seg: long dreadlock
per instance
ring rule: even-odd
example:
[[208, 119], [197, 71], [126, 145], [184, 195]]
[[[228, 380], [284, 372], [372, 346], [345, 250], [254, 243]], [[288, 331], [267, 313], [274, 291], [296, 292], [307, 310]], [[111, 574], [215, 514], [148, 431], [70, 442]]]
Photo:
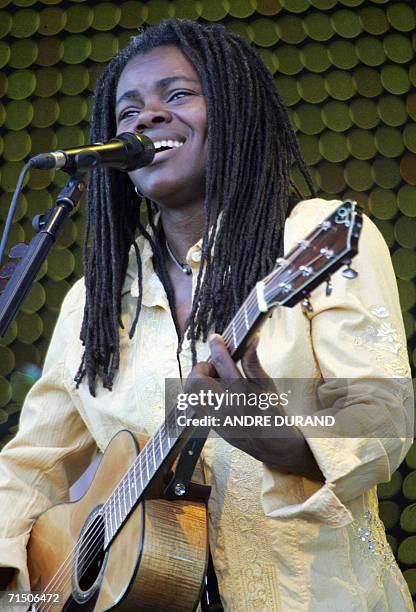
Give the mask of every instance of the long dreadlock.
[[[91, 122], [91, 142], [106, 141], [116, 133], [115, 112], [115, 92], [120, 75], [130, 58], [164, 45], [173, 45], [179, 48], [195, 69], [202, 84], [208, 118], [208, 138], [205, 191], [205, 222], [203, 234], [201, 263], [191, 312], [187, 322], [187, 334], [191, 341], [193, 363], [197, 358], [195, 344], [197, 337], [206, 340], [211, 329], [221, 333], [257, 281], [272, 270], [275, 260], [283, 254], [283, 232], [291, 191], [290, 169], [294, 159], [312, 194], [313, 187], [285, 108], [275, 88], [273, 77], [247, 42], [221, 25], [202, 25], [192, 21], [168, 19], [145, 30], [109, 63], [97, 83]], [[152, 234], [140, 222], [139, 201], [128, 176], [104, 167], [90, 174], [87, 199], [88, 207], [84, 248], [86, 300], [80, 337], [85, 347], [84, 356], [75, 379], [78, 385], [87, 374], [90, 393], [94, 395], [97, 376], [101, 379], [104, 387], [111, 389], [115, 373], [119, 365], [119, 328], [121, 324], [121, 291], [127, 267], [129, 250], [134, 245], [139, 277], [139, 295], [130, 337], [134, 334], [141, 307], [141, 257], [134, 238], [137, 231], [150, 242], [157, 271], [166, 290], [169, 303], [175, 319], [173, 291], [166, 268], [162, 240], [154, 225], [155, 204], [146, 201]], [[215, 258], [212, 252], [215, 238]]]

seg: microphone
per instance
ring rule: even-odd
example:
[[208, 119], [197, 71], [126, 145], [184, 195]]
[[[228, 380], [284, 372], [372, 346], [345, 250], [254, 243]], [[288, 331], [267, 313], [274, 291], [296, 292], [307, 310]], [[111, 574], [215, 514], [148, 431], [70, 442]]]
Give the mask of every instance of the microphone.
[[152, 142], [148, 136], [126, 132], [121, 134], [105, 143], [99, 143], [37, 155], [28, 160], [31, 168], [44, 169], [80, 170], [85, 171], [102, 166], [106, 166], [125, 171], [131, 171], [145, 166], [151, 163], [156, 151]]

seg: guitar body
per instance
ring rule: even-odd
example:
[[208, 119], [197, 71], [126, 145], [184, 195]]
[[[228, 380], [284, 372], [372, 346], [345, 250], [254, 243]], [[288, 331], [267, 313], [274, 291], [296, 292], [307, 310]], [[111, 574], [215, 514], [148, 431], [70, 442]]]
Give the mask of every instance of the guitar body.
[[[207, 512], [205, 503], [182, 500], [168, 501], [160, 499], [144, 500], [135, 507], [105, 553], [98, 537], [94, 549], [102, 551], [93, 556], [91, 545], [79, 545], [80, 537], [85, 542], [100, 533], [99, 511], [136, 458], [139, 451], [134, 436], [125, 430], [115, 436], [106, 450], [90, 488], [78, 502], [57, 505], [41, 515], [33, 527], [28, 546], [28, 563], [32, 591], [61, 592], [60, 611], [101, 611], [115, 609], [122, 611], [190, 611], [196, 609], [199, 601], [207, 562]], [[86, 557], [93, 562], [81, 572], [82, 562]], [[36, 610], [50, 609], [47, 604], [38, 604]], [[74, 547], [80, 552], [80, 559], [74, 557]]]

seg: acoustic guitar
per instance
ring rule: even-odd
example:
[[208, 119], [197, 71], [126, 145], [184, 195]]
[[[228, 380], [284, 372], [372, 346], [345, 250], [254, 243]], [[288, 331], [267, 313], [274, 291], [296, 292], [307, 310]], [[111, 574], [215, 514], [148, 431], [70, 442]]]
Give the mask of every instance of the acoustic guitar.
[[[94, 612], [115, 609], [122, 611], [139, 611], [189, 612], [197, 608], [206, 571], [207, 555], [207, 496], [187, 496], [186, 487], [179, 482], [174, 486], [174, 500], [163, 499], [163, 492], [174, 461], [195, 432], [193, 426], [178, 427], [175, 406], [162, 425], [140, 450], [138, 441], [130, 432], [121, 431], [110, 442], [90, 487], [80, 500], [55, 506], [41, 515], [33, 526], [28, 546], [28, 564], [32, 590], [29, 610], [40, 612], [52, 610]], [[270, 309], [279, 306], [292, 306], [302, 301], [304, 309], [310, 309], [309, 292], [323, 281], [327, 281], [327, 295], [332, 287], [329, 274], [345, 264], [344, 277], [354, 278], [356, 273], [350, 266], [351, 259], [357, 252], [362, 216], [357, 205], [347, 199], [284, 258], [279, 259], [274, 270], [255, 286], [223, 333], [223, 337], [231, 355], [237, 360], [250, 334], [260, 325]]]

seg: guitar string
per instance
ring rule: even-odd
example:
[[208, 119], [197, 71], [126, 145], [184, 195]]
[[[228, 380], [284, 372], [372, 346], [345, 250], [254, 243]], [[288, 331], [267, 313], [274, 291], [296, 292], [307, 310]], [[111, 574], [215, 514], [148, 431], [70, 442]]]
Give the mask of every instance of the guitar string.
[[[48, 590], [50, 592], [55, 588], [59, 588], [62, 584], [62, 580], [66, 580], [66, 576], [58, 576], [67, 570], [65, 566], [72, 562], [69, 558], [78, 547], [82, 550], [82, 546], [93, 542], [92, 546], [86, 548], [82, 563], [86, 563], [87, 554], [91, 553], [89, 564], [85, 566], [84, 571], [89, 567], [96, 553], [99, 549], [99, 543], [93, 551], [94, 539], [99, 532], [105, 531], [105, 525], [101, 522], [89, 536], [89, 539], [80, 542], [76, 544], [63, 563], [60, 569], [51, 580], [49, 585], [44, 591]], [[132, 468], [133, 468], [136, 477], [136, 469], [140, 462], [140, 468], [144, 468], [142, 464], [144, 455], [148, 446], [148, 444], [146, 444], [141, 452], [122, 478], [114, 491], [103, 505], [104, 509], [110, 508], [110, 512], [112, 512], [112, 506], [116, 510], [116, 505], [118, 502], [118, 507], [121, 508], [121, 494], [123, 491], [124, 497], [124, 504], [126, 509], [126, 476], [129, 481]], [[239, 327], [237, 328], [234, 323], [237, 318], [245, 318], [242, 313], [243, 309], [249, 314], [247, 311], [247, 306], [252, 307], [257, 300], [256, 294], [253, 289], [247, 299], [236, 313], [236, 315], [225, 331], [223, 337], [226, 342], [233, 340], [234, 344], [233, 336], [237, 334], [237, 329], [241, 330], [242, 324], [238, 323]], [[284, 272], [291, 263], [289, 256], [285, 261], [284, 267], [281, 267], [268, 275], [263, 281], [265, 285], [265, 290], [264, 295], [266, 295], [267, 284], [271, 285], [276, 279], [276, 274]], [[298, 269], [284, 282], [288, 283], [294, 280], [300, 274]], [[149, 439], [149, 445], [153, 445], [153, 453], [154, 451], [154, 444], [153, 440], [164, 427], [160, 427], [154, 438]], [[324, 256], [320, 253], [316, 258], [310, 261], [308, 265], [314, 264], [317, 260]], [[289, 255], [298, 257], [298, 248]], [[49, 586], [54, 582], [52, 581], [58, 581], [60, 585]], [[104, 524], [106, 520], [106, 514], [104, 510], [103, 516]], [[146, 467], [148, 467], [148, 461], [146, 456]], [[243, 321], [247, 331], [246, 321]], [[115, 492], [118, 496], [118, 500], [114, 495]], [[312, 236], [306, 240], [313, 240]], [[129, 492], [130, 500], [130, 506], [131, 504], [131, 495]], [[117, 532], [120, 527], [121, 523], [117, 527]], [[168, 414], [170, 415], [175, 411], [173, 410]], [[151, 481], [147, 481], [146, 486]], [[69, 572], [71, 572], [71, 567], [69, 567]], [[130, 487], [128, 484], [128, 488], [130, 492]], [[254, 313], [250, 312], [250, 316]], [[229, 338], [225, 337], [229, 334]], [[231, 328], [229, 332], [227, 330]], [[131, 506], [129, 511], [131, 511]]]
[[[124, 503], [126, 508], [125, 486], [126, 482], [126, 475], [129, 481], [129, 474], [133, 468], [135, 472], [138, 465], [140, 463], [140, 467], [142, 468], [143, 455], [148, 445], [146, 444], [142, 451], [127, 471], [126, 473], [120, 481], [112, 495], [108, 499], [103, 505], [103, 508], [108, 506], [110, 501], [110, 509], [111, 507], [111, 502], [116, 510], [116, 505], [117, 501], [120, 509], [121, 506], [121, 491], [124, 495]], [[88, 566], [87, 564], [83, 569], [85, 571], [90, 565], [96, 553], [99, 549], [100, 544], [98, 544], [93, 551], [92, 549], [95, 543], [94, 540], [98, 533], [103, 531], [103, 526], [105, 531], [105, 526], [100, 522], [99, 526], [89, 535], [89, 539], [80, 542], [75, 545], [73, 549], [69, 554], [67, 558], [67, 559], [70, 564], [71, 560], [69, 558], [74, 551], [75, 551], [77, 547], [82, 549], [82, 545], [88, 544], [91, 542], [93, 542], [92, 546], [86, 548], [84, 556], [81, 563], [87, 563], [86, 558], [90, 552], [91, 553]], [[254, 306], [253, 302], [257, 302], [256, 296], [254, 289], [249, 295], [246, 301], [243, 305], [251, 301], [250, 308], [253, 304]], [[272, 282], [276, 280], [276, 273], [272, 276], [269, 274], [270, 278], [266, 277], [263, 281], [267, 287], [267, 283], [272, 284]], [[227, 344], [227, 340], [231, 341], [233, 338], [233, 331], [228, 332], [230, 336], [228, 339], [226, 338], [227, 334], [227, 330], [233, 325], [231, 323], [225, 331], [223, 336]], [[62, 580], [65, 580], [66, 576], [58, 576], [60, 572], [58, 571], [54, 577], [50, 580], [59, 580], [62, 586]], [[299, 275], [299, 270], [296, 270], [285, 282], [290, 282]], [[54, 589], [60, 587], [57, 585], [51, 587], [48, 586], [46, 590], [50, 592]], [[321, 254], [308, 264], [314, 263], [320, 258], [322, 258]], [[65, 569], [65, 564], [66, 566], [65, 560], [61, 566], [61, 574]], [[244, 308], [242, 306], [237, 313], [234, 319], [241, 315], [240, 311]], [[287, 265], [282, 269], [280, 268], [274, 272], [277, 272], [282, 273], [287, 266]], [[114, 499], [112, 502], [112, 498], [115, 492], [118, 496], [118, 500]], [[149, 439], [149, 443], [154, 445], [153, 438]], [[104, 511], [103, 516], [104, 523], [107, 518]], [[148, 467], [148, 462], [146, 457], [146, 467]], [[170, 411], [169, 416], [174, 412], [175, 411]], [[117, 531], [120, 527], [121, 523], [117, 527]], [[69, 570], [72, 574], [70, 566]], [[164, 428], [161, 426], [160, 430]], [[145, 484], [147, 485], [149, 481]], [[266, 297], [266, 290], [265, 295]], [[121, 511], [120, 514], [121, 517]]]

